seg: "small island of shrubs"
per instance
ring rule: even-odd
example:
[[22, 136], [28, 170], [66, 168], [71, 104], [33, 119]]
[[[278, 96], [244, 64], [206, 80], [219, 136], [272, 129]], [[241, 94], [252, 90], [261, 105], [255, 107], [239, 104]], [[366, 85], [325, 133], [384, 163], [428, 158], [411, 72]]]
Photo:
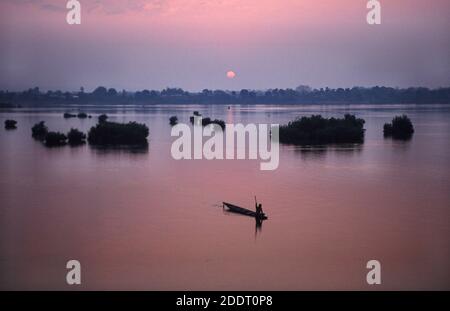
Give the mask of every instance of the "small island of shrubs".
[[69, 144], [73, 146], [85, 144], [86, 142], [86, 134], [82, 132], [77, 129], [74, 129], [72, 128], [67, 135], [68, 140]]
[[[210, 117], [201, 118], [201, 113], [200, 115], [197, 111], [194, 112], [194, 116], [191, 116], [190, 119], [191, 124], [195, 125], [196, 120], [200, 120], [200, 117], [201, 119], [201, 124], [202, 126], [206, 126], [210, 124], [215, 124], [219, 125], [224, 131], [226, 125], [224, 120], [216, 119], [212, 120]], [[196, 125], [200, 125], [200, 121], [197, 121], [198, 124]]]
[[[86, 113], [82, 112], [78, 113], [79, 114], [74, 114], [67, 112], [65, 113], [64, 113], [63, 117], [66, 119], [70, 118], [74, 118], [79, 117], [77, 118], [83, 119], [88, 118], [88, 115]], [[91, 117], [90, 115], [89, 117]]]
[[41, 121], [33, 126], [32, 129], [32, 137], [38, 140], [43, 141], [44, 141], [46, 136], [48, 133], [48, 129], [44, 121]]
[[202, 126], [206, 126], [210, 124], [215, 124], [219, 125], [222, 129], [223, 131], [225, 128], [225, 121], [217, 119], [212, 120], [208, 117], [203, 119], [202, 120]]
[[4, 124], [5, 128], [5, 129], [9, 130], [18, 128], [17, 127], [17, 121], [13, 120], [6, 120]]
[[280, 142], [288, 144], [306, 145], [329, 144], [352, 143], [362, 143], [364, 140], [364, 135], [365, 131], [363, 127], [365, 122], [365, 120], [355, 117], [354, 115], [346, 114], [343, 119], [337, 118], [325, 118], [320, 115], [313, 115], [310, 117], [302, 117], [290, 122], [286, 125], [280, 126]]
[[53, 132], [49, 131], [43, 120], [32, 127], [32, 137], [37, 140], [43, 142], [45, 146], [50, 147], [63, 146], [67, 144], [67, 142], [72, 146], [84, 144], [86, 139], [86, 135], [82, 132], [76, 129], [71, 129], [67, 135], [59, 132]]
[[171, 116], [169, 120], [170, 124], [170, 125], [174, 126], [174, 125], [178, 124], [178, 117], [176, 116]]
[[70, 118], [74, 118], [78, 115], [70, 113], [66, 112], [67, 113], [64, 113], [63, 117], [66, 119]]
[[395, 116], [391, 123], [384, 124], [383, 132], [385, 137], [391, 137], [395, 139], [410, 139], [414, 133], [414, 128], [412, 123], [410, 119], [405, 115], [400, 116]]
[[125, 124], [105, 121], [103, 122], [99, 122], [96, 126], [91, 128], [88, 134], [88, 144], [101, 146], [140, 145], [147, 145], [147, 138], [149, 134], [149, 129], [145, 124], [141, 124], [134, 122], [130, 122]]
[[62, 146], [68, 143], [72, 146], [80, 145], [86, 143], [86, 138], [91, 145], [104, 146], [142, 146], [147, 145], [147, 138], [149, 134], [149, 129], [145, 124], [141, 124], [134, 122], [130, 122], [125, 124], [106, 121], [107, 116], [102, 114], [99, 118], [99, 122], [96, 126], [92, 127], [87, 135], [77, 129], [71, 129], [66, 135], [59, 132], [49, 132], [49, 131], [43, 120], [32, 127], [32, 137], [44, 143], [46, 147]]
[[48, 147], [61, 146], [66, 144], [67, 137], [63, 134], [58, 132], [49, 132], [47, 126], [46, 126], [44, 121], [41, 121], [33, 126], [32, 129], [32, 137], [37, 140], [41, 141], [45, 144], [44, 145]]
[[62, 146], [66, 145], [67, 141], [67, 137], [65, 134], [58, 132], [48, 132], [44, 139], [44, 142], [45, 146], [49, 147], [53, 147]]
[[108, 118], [109, 117], [105, 114], [103, 114], [98, 117], [98, 121], [99, 123], [106, 122]]

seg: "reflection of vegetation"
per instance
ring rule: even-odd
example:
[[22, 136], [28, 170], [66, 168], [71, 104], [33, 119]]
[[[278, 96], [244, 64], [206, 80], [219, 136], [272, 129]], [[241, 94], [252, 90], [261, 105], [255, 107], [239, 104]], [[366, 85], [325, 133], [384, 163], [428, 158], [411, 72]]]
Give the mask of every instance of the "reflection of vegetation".
[[88, 142], [93, 145], [101, 145], [105, 146], [110, 145], [142, 145], [147, 143], [147, 138], [149, 134], [149, 128], [144, 124], [139, 124], [135, 122], [130, 122], [126, 124], [111, 122], [105, 122], [107, 121], [96, 124], [96, 126], [91, 128], [88, 134]]
[[68, 141], [70, 145], [80, 145], [85, 143], [86, 138], [86, 134], [85, 134], [77, 129], [71, 129], [67, 135]]
[[383, 132], [385, 137], [392, 137], [395, 139], [407, 139], [411, 138], [414, 132], [414, 128], [412, 123], [410, 119], [405, 115], [400, 116], [395, 116], [391, 123], [384, 124]]
[[175, 125], [178, 123], [178, 119], [177, 116], [171, 116], [169, 120], [170, 121], [170, 125], [174, 126]]
[[130, 146], [118, 145], [117, 146], [111, 145], [103, 146], [99, 145], [95, 145], [91, 146], [94, 151], [98, 154], [101, 155], [122, 154], [128, 154], [135, 155], [144, 154], [148, 153], [148, 143], [144, 143], [146, 144], [136, 145], [128, 145]]
[[17, 121], [13, 120], [6, 120], [4, 124], [5, 124], [5, 129], [16, 129], [17, 127]]
[[356, 118], [354, 115], [346, 114], [343, 119], [335, 118], [324, 118], [320, 115], [314, 115], [310, 117], [303, 117], [294, 121], [289, 122], [288, 124], [280, 127], [280, 142], [285, 143], [303, 145], [326, 144], [357, 143], [363, 142], [364, 138], [364, 131], [363, 127], [366, 120]]
[[295, 153], [299, 154], [305, 159], [318, 159], [326, 157], [328, 154], [343, 155], [348, 155], [359, 154], [363, 149], [363, 144], [357, 143], [353, 143], [351, 144], [337, 144], [315, 145], [296, 145], [293, 149]]
[[109, 117], [105, 114], [103, 114], [99, 116], [98, 119], [99, 123], [106, 122], [108, 118]]
[[39, 140], [44, 140], [48, 132], [48, 129], [44, 121], [41, 121], [33, 126], [32, 129], [32, 137]]
[[68, 137], [64, 134], [57, 132], [48, 132], [46, 136], [45, 137], [45, 145], [48, 147], [62, 146], [66, 144], [67, 138]]
[[77, 115], [73, 114], [67, 112], [65, 113], [64, 113], [63, 117], [67, 119], [68, 118], [75, 118], [76, 116]]

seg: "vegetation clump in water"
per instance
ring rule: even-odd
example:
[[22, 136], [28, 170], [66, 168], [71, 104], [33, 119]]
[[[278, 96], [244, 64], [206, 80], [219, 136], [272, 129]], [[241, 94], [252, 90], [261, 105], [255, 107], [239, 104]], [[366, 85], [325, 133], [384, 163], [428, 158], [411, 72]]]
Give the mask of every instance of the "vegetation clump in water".
[[105, 121], [99, 123], [94, 127], [91, 128], [88, 134], [88, 141], [90, 145], [107, 146], [134, 145], [143, 145], [147, 144], [147, 138], [149, 134], [149, 129], [145, 124], [141, 124], [134, 122], [130, 122], [125, 124]]
[[324, 118], [320, 115], [313, 115], [310, 117], [302, 117], [290, 122], [286, 125], [281, 126], [279, 133], [280, 142], [290, 144], [306, 145], [323, 144], [354, 143], [362, 143], [364, 140], [364, 119], [357, 118], [353, 115], [347, 114], [342, 119], [338, 118]]
[[405, 115], [400, 116], [395, 116], [391, 123], [384, 124], [383, 132], [385, 137], [391, 137], [395, 139], [407, 139], [411, 138], [414, 133], [414, 128], [412, 123], [410, 119]]
[[105, 114], [103, 114], [98, 117], [98, 121], [99, 123], [106, 122], [108, 118], [109, 117]]
[[4, 124], [5, 125], [5, 129], [16, 129], [17, 127], [17, 121], [13, 120], [6, 120]]
[[190, 117], [190, 122], [194, 125], [197, 119], [197, 125], [200, 125], [200, 121], [202, 126], [206, 126], [210, 124], [215, 124], [219, 125], [224, 131], [226, 125], [224, 120], [216, 119], [212, 120], [212, 119], [208, 117], [204, 118], [201, 118], [201, 116], [196, 115]]
[[48, 129], [44, 121], [42, 121], [40, 122], [35, 124], [32, 128], [32, 137], [38, 140], [42, 140], [41, 141], [45, 140], [46, 136], [48, 133]]
[[178, 124], [178, 117], [176, 116], [171, 116], [169, 120], [170, 124], [170, 125], [174, 126], [174, 125]]
[[86, 134], [82, 132], [77, 129], [74, 129], [72, 128], [67, 135], [68, 140], [69, 144], [73, 146], [78, 145], [84, 144], [86, 139]]
[[65, 119], [72, 118], [77, 118], [75, 117], [82, 119], [89, 118], [87, 117], [91, 118], [91, 116], [88, 116], [85, 112], [81, 112], [77, 114], [74, 114], [67, 112], [66, 113], [65, 112], [63, 116]]
[[77, 115], [66, 112], [67, 113], [64, 113], [63, 117], [66, 119], [71, 118], [75, 118]]
[[64, 134], [57, 132], [48, 132], [46, 136], [45, 137], [45, 144], [47, 147], [64, 146], [67, 142], [67, 136]]
[[210, 124], [216, 124], [218, 125], [223, 129], [221, 130], [225, 129], [225, 121], [217, 119], [212, 120], [209, 118], [205, 118], [203, 119], [202, 120], [202, 125], [205, 126], [209, 125]]

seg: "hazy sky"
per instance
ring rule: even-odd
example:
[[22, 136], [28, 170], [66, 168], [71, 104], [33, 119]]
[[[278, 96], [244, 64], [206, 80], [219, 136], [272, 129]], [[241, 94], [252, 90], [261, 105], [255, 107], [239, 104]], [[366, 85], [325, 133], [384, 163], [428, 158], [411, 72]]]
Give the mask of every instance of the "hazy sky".
[[[366, 24], [366, 0], [125, 0], [80, 0], [82, 7], [82, 24], [71, 26], [66, 23], [66, 0], [0, 0], [0, 89], [19, 90], [35, 86], [45, 89], [77, 90], [81, 85], [90, 90], [99, 85], [130, 90], [181, 87], [188, 90], [215, 89], [259, 89], [295, 87], [302, 83], [317, 87], [341, 87], [382, 85], [398, 87], [415, 86], [437, 87], [450, 85], [450, 0], [382, 0], [382, 25], [372, 26]], [[237, 73], [234, 79], [227, 78], [226, 74], [229, 69]]]

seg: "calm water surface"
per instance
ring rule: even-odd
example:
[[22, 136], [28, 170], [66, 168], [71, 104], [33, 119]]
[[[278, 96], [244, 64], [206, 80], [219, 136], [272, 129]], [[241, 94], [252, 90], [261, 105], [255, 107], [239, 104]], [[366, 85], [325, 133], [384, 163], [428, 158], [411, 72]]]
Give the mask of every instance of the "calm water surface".
[[[229, 110], [225, 106], [205, 107], [193, 106], [158, 106], [146, 109], [136, 107], [119, 108], [90, 106], [82, 109], [94, 115], [92, 119], [63, 119], [62, 113], [70, 108], [49, 108], [0, 111], [0, 285], [0, 289], [74, 289], [65, 284], [66, 262], [71, 259], [80, 260], [82, 267], [82, 285], [77, 289], [205, 290], [216, 289], [248, 290], [373, 289], [366, 284], [366, 262], [375, 258], [382, 263], [382, 285], [376, 289], [450, 289], [450, 106], [383, 105], [255, 107], [236, 106]], [[275, 171], [259, 171], [259, 161], [174, 161], [170, 154], [171, 143], [169, 117], [174, 114], [186, 123], [194, 110], [200, 110], [204, 115], [236, 123], [284, 123], [298, 116], [319, 113], [326, 116], [342, 116], [348, 112], [366, 119], [366, 139], [363, 145], [312, 149], [281, 145], [279, 169]], [[71, 127], [87, 130], [96, 123], [96, 115], [106, 111], [113, 121], [136, 121], [146, 123], [150, 129], [149, 150], [100, 150], [85, 146], [48, 149], [32, 139], [30, 127], [43, 119], [50, 129], [67, 132]], [[416, 133], [411, 141], [401, 142], [383, 138], [382, 126], [394, 116], [406, 112], [415, 125]], [[221, 201], [227, 201], [249, 208], [253, 207], [255, 194], [269, 216], [257, 233], [254, 219], [222, 212]], [[7, 119], [18, 120], [18, 130], [4, 131], [3, 122]]]

